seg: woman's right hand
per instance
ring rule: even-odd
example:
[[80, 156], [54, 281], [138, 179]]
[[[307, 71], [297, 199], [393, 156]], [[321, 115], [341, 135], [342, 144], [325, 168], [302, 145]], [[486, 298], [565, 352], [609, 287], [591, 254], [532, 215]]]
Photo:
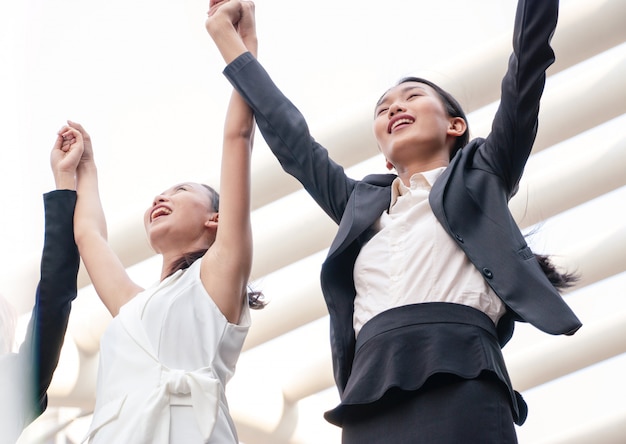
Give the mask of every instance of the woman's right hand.
[[256, 54], [256, 35], [254, 17], [254, 4], [252, 1], [240, 0], [211, 0], [208, 15], [205, 24], [207, 30], [223, 57], [226, 63], [230, 63], [242, 54], [248, 51]]
[[247, 49], [256, 57], [257, 55], [257, 48], [258, 44], [256, 31], [255, 10], [255, 5], [253, 1], [241, 1], [241, 17], [238, 23], [238, 33], [241, 37]]
[[231, 28], [237, 29], [237, 25], [241, 17], [240, 6], [239, 0], [211, 0], [208, 13], [208, 18], [206, 19], [205, 26], [210, 35], [213, 37], [224, 28]]
[[50, 156], [50, 161], [57, 189], [76, 189], [75, 176], [78, 165], [84, 152], [84, 140], [82, 134], [77, 130], [66, 125], [57, 133], [57, 137]]
[[81, 124], [68, 120], [67, 123], [68, 126], [78, 132], [82, 137], [84, 145], [84, 149], [80, 162], [82, 164], [93, 162], [93, 149], [91, 139], [89, 134], [84, 129]]

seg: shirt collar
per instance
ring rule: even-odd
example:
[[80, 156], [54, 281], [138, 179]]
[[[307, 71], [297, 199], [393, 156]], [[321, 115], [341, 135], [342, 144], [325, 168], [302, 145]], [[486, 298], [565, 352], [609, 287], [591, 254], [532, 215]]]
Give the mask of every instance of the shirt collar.
[[405, 186], [399, 176], [392, 182], [391, 189], [391, 202], [389, 208], [393, 207], [399, 197], [408, 193], [412, 190], [415, 190], [421, 188], [430, 190], [435, 182], [447, 167], [440, 167], [430, 170], [413, 174], [410, 179], [410, 187]]

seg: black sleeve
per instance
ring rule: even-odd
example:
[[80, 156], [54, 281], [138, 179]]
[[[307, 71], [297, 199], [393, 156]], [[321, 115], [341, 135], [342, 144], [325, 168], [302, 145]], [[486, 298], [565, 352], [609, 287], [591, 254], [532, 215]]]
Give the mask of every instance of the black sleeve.
[[69, 190], [58, 190], [44, 194], [45, 220], [45, 232], [39, 283], [37, 287], [35, 304], [25, 340], [18, 353], [24, 369], [24, 376], [33, 382], [32, 388], [33, 403], [30, 403], [26, 417], [31, 421], [44, 411], [47, 406], [47, 391], [58, 362], [66, 331], [72, 302], [77, 297], [77, 276], [79, 265], [79, 253], [74, 240], [73, 227], [73, 219], [77, 192]]

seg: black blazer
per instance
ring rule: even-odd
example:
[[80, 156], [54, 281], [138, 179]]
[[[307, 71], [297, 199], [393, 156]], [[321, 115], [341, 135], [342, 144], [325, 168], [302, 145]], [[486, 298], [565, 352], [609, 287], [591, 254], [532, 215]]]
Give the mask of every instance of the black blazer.
[[[439, 222], [465, 253], [507, 307], [507, 312], [498, 325], [499, 340], [503, 346], [512, 336], [514, 320], [528, 322], [549, 334], [572, 334], [582, 325], [546, 277], [524, 239], [508, 208], [508, 202], [516, 191], [536, 135], [539, 104], [545, 82], [545, 71], [555, 60], [549, 43], [557, 22], [558, 0], [520, 0], [516, 14], [512, 55], [502, 85], [501, 101], [489, 137], [475, 139], [457, 153], [433, 187], [429, 198], [432, 209]], [[260, 131], [285, 170], [296, 178], [339, 227], [321, 271], [321, 283], [331, 322], [331, 342], [335, 380], [341, 393], [344, 389], [351, 371], [355, 341], [352, 321], [355, 292], [353, 277], [354, 262], [371, 226], [390, 205], [392, 174], [370, 175], [359, 181], [347, 177], [342, 168], [328, 157], [328, 152], [312, 138], [302, 115], [274, 84], [266, 72], [249, 52], [227, 65], [224, 74], [253, 109]]]
[[[68, 190], [58, 190], [44, 194], [45, 218], [45, 233], [39, 282], [36, 293], [36, 299], [26, 337], [17, 354], [4, 355], [0, 360], [0, 394], [0, 411], [9, 413], [0, 417], [0, 443], [15, 443], [22, 429], [42, 413], [47, 407], [47, 390], [57, 365], [67, 326], [72, 302], [77, 297], [77, 276], [79, 265], [79, 254], [74, 240], [73, 227], [73, 218], [76, 199], [76, 192]], [[7, 398], [6, 393], [13, 393], [17, 399]]]

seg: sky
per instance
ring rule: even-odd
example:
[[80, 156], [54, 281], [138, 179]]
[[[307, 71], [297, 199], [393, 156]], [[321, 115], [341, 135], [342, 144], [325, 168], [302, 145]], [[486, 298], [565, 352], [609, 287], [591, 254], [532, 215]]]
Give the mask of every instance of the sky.
[[[24, 269], [30, 269], [38, 262], [43, 240], [43, 208], [41, 195], [54, 187], [48, 159], [57, 131], [68, 118], [82, 123], [92, 137], [99, 170], [102, 200], [110, 225], [143, 211], [156, 193], [179, 181], [192, 180], [218, 184], [221, 134], [230, 87], [221, 72], [225, 66], [203, 27], [208, 1], [188, 0], [58, 0], [54, 2], [31, 0], [24, 2], [1, 2], [0, 13], [0, 126], [4, 138], [0, 158], [3, 216], [0, 223], [0, 292], [9, 298]], [[301, 2], [285, 0], [257, 0], [256, 4], [259, 40], [259, 57], [277, 83], [307, 117], [313, 134], [346, 117], [358, 103], [374, 103], [381, 93], [401, 77], [419, 71], [447, 76], [452, 74], [437, 70], [468, 49], [487, 44], [495, 38], [510, 34], [516, 1], [508, 0], [416, 2], [410, 0], [368, 1], [361, 0]], [[622, 188], [585, 206], [546, 221], [536, 241], [549, 250], [566, 251], [574, 236], [606, 232], [625, 220], [623, 213], [615, 210], [626, 196]], [[592, 288], [575, 293], [569, 298], [592, 321], [625, 308], [626, 279], [623, 273]], [[593, 412], [592, 404], [604, 402], [598, 393], [608, 395], [605, 383], [626, 370], [625, 358], [617, 357], [607, 366], [595, 369], [602, 385], [580, 384], [595, 376], [573, 375], [577, 395], [589, 397], [589, 406], [554, 422], [567, 427], [568, 421], [581, 421]], [[536, 418], [559, 409], [562, 393], [573, 394], [563, 380], [545, 389], [559, 394], [550, 396], [532, 390], [527, 395], [537, 409]], [[333, 388], [316, 399], [303, 401], [301, 414], [321, 416], [319, 411], [332, 407], [336, 396]], [[328, 335], [324, 318], [293, 334], [293, 344], [307, 337]], [[263, 277], [265, 292], [279, 298], [285, 287], [286, 273]], [[532, 442], [544, 432], [541, 425], [534, 426], [530, 418], [527, 431], [520, 429], [520, 439]], [[323, 253], [306, 259], [300, 267], [303, 273], [317, 273]], [[598, 131], [623, 133], [625, 120], [624, 116], [608, 123]], [[259, 134], [254, 156], [259, 163], [271, 157]], [[547, 152], [533, 161], [539, 166], [553, 165], [559, 158]], [[30, 310], [33, 300], [12, 299], [22, 314]], [[286, 373], [298, 368], [295, 359], [281, 363]], [[284, 343], [268, 344], [267, 349], [279, 356]], [[311, 421], [310, 429], [325, 430], [323, 422]], [[34, 287], [32, 275], [27, 275], [22, 285]], [[535, 337], [521, 334], [520, 344]], [[351, 169], [355, 177], [362, 173], [358, 168]], [[563, 0], [562, 8], [573, 2]]]
[[[196, 0], [122, 1], [63, 0], [52, 3], [40, 0], [9, 2], [1, 6], [0, 54], [3, 61], [0, 73], [1, 121], [6, 149], [0, 151], [3, 183], [7, 187], [2, 203], [11, 215], [2, 219], [0, 243], [8, 251], [19, 253], [1, 255], [0, 282], [15, 280], [17, 270], [31, 269], [31, 274], [18, 278], [30, 285], [43, 242], [43, 215], [41, 195], [54, 187], [48, 159], [58, 129], [69, 119], [83, 124], [92, 137], [98, 169], [102, 202], [110, 225], [146, 208], [155, 194], [177, 182], [189, 180], [218, 184], [221, 134], [230, 87], [221, 72], [225, 65], [203, 28], [208, 2]], [[318, 2], [308, 5], [284, 1], [257, 2], [259, 56], [277, 83], [307, 117], [314, 132], [349, 114], [358, 103], [373, 103], [387, 87], [404, 75], [449, 61], [443, 48], [458, 44], [458, 35], [435, 30], [422, 32], [432, 21], [397, 13], [412, 6], [412, 1], [397, 1], [384, 8], [372, 1]], [[514, 3], [489, 0], [472, 7], [477, 18], [475, 29], [463, 37], [463, 45], [477, 45], [495, 35], [509, 32]], [[462, 0], [429, 5], [429, 15], [451, 25], [464, 22], [469, 10]], [[393, 38], [392, 33], [419, 28], [411, 40]], [[413, 45], [420, 45], [420, 58], [408, 60], [402, 56]], [[30, 300], [13, 300], [22, 313], [30, 308]], [[258, 148], [254, 153], [261, 161], [270, 157], [266, 149]], [[424, 35], [430, 42], [425, 45], [418, 39]], [[257, 136], [257, 146], [263, 146], [262, 138]], [[489, 13], [498, 19], [489, 21]]]

